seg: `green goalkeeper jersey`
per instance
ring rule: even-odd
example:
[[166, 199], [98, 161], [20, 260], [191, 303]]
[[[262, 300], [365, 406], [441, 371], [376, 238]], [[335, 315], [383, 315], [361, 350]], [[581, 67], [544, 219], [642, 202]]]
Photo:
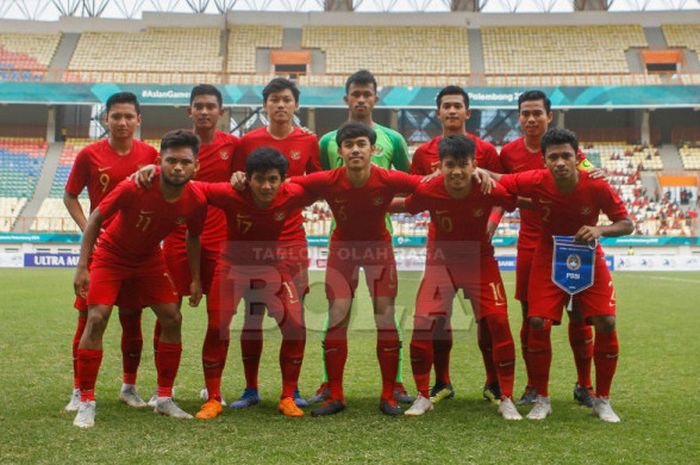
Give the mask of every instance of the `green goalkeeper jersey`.
[[[404, 139], [397, 131], [378, 124], [374, 122], [373, 128], [377, 136], [375, 147], [375, 151], [371, 158], [371, 162], [377, 166], [386, 169], [394, 168], [409, 173], [408, 147]], [[337, 129], [324, 135], [320, 140], [320, 157], [321, 165], [324, 170], [330, 170], [344, 165], [344, 162], [340, 156], [336, 139]], [[386, 214], [386, 227], [391, 235], [393, 231], [390, 215]], [[331, 233], [334, 228], [334, 221], [331, 227]]]

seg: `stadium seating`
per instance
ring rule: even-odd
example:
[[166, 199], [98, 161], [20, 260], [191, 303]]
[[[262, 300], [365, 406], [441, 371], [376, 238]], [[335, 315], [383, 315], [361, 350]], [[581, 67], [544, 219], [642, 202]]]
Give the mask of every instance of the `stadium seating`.
[[220, 56], [220, 30], [213, 28], [153, 28], [137, 33], [109, 33], [87, 32], [82, 34], [69, 65], [69, 71], [64, 74], [63, 81], [74, 82], [93, 82], [97, 81], [121, 83], [126, 82], [171, 84], [176, 83], [209, 82], [219, 82], [224, 59]]
[[19, 81], [31, 81], [40, 80], [51, 61], [60, 40], [61, 34], [7, 33], [0, 33], [0, 81], [6, 80]]
[[466, 27], [442, 27], [438, 28], [422, 26], [400, 27], [312, 26], [303, 28], [302, 41], [302, 48], [318, 48], [326, 53], [326, 74], [349, 74], [362, 67], [389, 75], [442, 75], [442, 82], [450, 74], [468, 75], [470, 71], [469, 57]]
[[679, 154], [680, 154], [684, 169], [689, 170], [700, 170], [700, 142], [696, 142], [690, 143], [687, 142], [679, 147]]
[[517, 26], [499, 27], [481, 27], [481, 33], [485, 64], [486, 75], [529, 74], [553, 75], [572, 74], [630, 73], [624, 52], [631, 47], [646, 47], [647, 43], [642, 27], [638, 25], [619, 25], [559, 26], [553, 25], [544, 27]]
[[657, 149], [650, 146], [640, 146], [630, 145], [624, 142], [596, 142], [594, 143], [582, 143], [584, 153], [593, 155], [596, 154], [600, 157], [600, 166], [611, 172], [641, 168], [641, 170], [663, 170], [663, 165], [662, 160]]
[[251, 25], [238, 25], [230, 28], [229, 33], [227, 63], [227, 73], [249, 73], [254, 74], [256, 71], [256, 48], [282, 48], [282, 34], [283, 28], [279, 26]]
[[700, 25], [696, 24], [671, 24], [667, 25], [662, 25], [662, 30], [666, 39], [667, 45], [670, 47], [686, 47], [690, 50], [694, 51], [700, 58]]
[[38, 178], [41, 172], [45, 158], [47, 146], [46, 142], [40, 139], [16, 138], [0, 138], [0, 231], [5, 232], [10, 231], [17, 217], [28, 200], [32, 198]]

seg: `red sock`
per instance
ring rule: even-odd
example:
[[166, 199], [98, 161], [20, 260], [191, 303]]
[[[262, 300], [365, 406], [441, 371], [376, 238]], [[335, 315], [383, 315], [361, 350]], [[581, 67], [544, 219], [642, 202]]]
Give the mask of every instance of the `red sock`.
[[247, 388], [258, 389], [258, 377], [260, 361], [263, 348], [263, 332], [259, 329], [243, 329], [240, 338], [241, 354], [246, 382]]
[[434, 347], [433, 334], [429, 327], [425, 327], [430, 324], [425, 320], [414, 318], [414, 329], [410, 346], [410, 353], [412, 370], [417, 389], [423, 397], [430, 398], [430, 394], [429, 390], [431, 369], [435, 351]]
[[591, 387], [591, 367], [593, 356], [593, 330], [591, 326], [583, 324], [579, 324], [569, 321], [568, 330], [569, 340], [574, 356], [575, 363], [577, 371], [577, 382], [580, 386]]
[[493, 364], [495, 365], [502, 397], [512, 398], [513, 392], [515, 365], [515, 348], [507, 317], [504, 313], [485, 317], [480, 324], [485, 324], [490, 334], [493, 346]]
[[153, 342], [154, 360], [154, 362], [157, 358], [157, 355], [158, 347], [160, 340], [161, 327], [159, 322], [157, 319], [154, 326]]
[[78, 350], [79, 344], [87, 322], [87, 317], [79, 316], [78, 321], [72, 344], [73, 365], [74, 381], [74, 388], [79, 389], [80, 387], [80, 380], [78, 374]]
[[449, 368], [451, 349], [453, 344], [453, 340], [451, 322], [449, 318], [439, 318], [436, 322], [436, 326], [432, 340], [432, 357], [435, 371], [436, 383], [451, 384], [449, 372]]
[[121, 345], [123, 369], [123, 384], [136, 384], [137, 374], [140, 362], [143, 344], [143, 339], [141, 329], [141, 311], [131, 314], [118, 314], [122, 329]]
[[347, 358], [347, 327], [329, 328], [323, 343], [324, 355], [329, 386], [331, 391], [330, 398], [334, 400], [340, 400], [344, 402], [343, 381], [343, 376], [344, 368]]
[[528, 331], [528, 363], [529, 361], [532, 377], [532, 381], [531, 385], [536, 389], [538, 395], [548, 397], [548, 380], [552, 357], [551, 340], [551, 332], [552, 320], [545, 320], [545, 326], [541, 329], [537, 329], [530, 327]]
[[223, 339], [218, 327], [208, 327], [202, 351], [202, 359], [205, 382], [209, 397], [209, 399], [215, 399], [221, 401], [221, 380], [227, 356], [230, 339]]
[[377, 341], [376, 350], [381, 372], [382, 382], [382, 389], [381, 398], [385, 400], [392, 400], [394, 397], [394, 390], [398, 368], [400, 345], [397, 328], [377, 329]]
[[618, 360], [619, 348], [617, 336], [615, 329], [611, 332], [602, 332], [596, 331], [594, 347], [595, 354], [596, 380], [596, 395], [599, 397], [609, 397], [611, 384], [615, 373]]
[[179, 367], [182, 351], [182, 344], [178, 343], [167, 343], [160, 341], [158, 343], [156, 360], [158, 391], [158, 397], [171, 397], [175, 378]]
[[293, 310], [284, 312], [288, 317], [279, 322], [283, 338], [279, 355], [279, 360], [282, 376], [282, 391], [281, 398], [289, 397], [293, 397], [294, 393], [298, 386], [298, 381], [303, 360], [306, 338], [306, 332], [301, 313], [301, 307], [295, 307]]
[[80, 392], [80, 402], [95, 401], [94, 391], [97, 377], [102, 359], [103, 350], [77, 349], [77, 368], [79, 380]]
[[498, 381], [498, 376], [496, 371], [496, 367], [493, 360], [494, 356], [492, 350], [492, 344], [491, 335], [489, 331], [488, 326], [483, 319], [478, 323], [477, 332], [477, 337], [478, 345], [482, 354], [482, 357], [486, 373], [486, 384], [492, 385]]
[[520, 331], [521, 351], [522, 356], [525, 366], [526, 373], [527, 379], [527, 386], [532, 386], [532, 377], [529, 360], [528, 359], [528, 338], [529, 326], [526, 318], [523, 318]]

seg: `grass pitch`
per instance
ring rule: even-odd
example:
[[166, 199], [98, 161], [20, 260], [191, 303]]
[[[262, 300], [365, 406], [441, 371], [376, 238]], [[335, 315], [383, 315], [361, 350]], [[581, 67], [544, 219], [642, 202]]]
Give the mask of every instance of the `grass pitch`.
[[[451, 370], [457, 398], [439, 404], [434, 411], [421, 418], [387, 418], [377, 410], [380, 383], [369, 300], [363, 285], [354, 315], [346, 374], [347, 411], [332, 418], [288, 419], [275, 411], [281, 383], [277, 359], [280, 338], [272, 320], [268, 319], [261, 375], [262, 404], [244, 411], [227, 410], [214, 421], [179, 421], [128, 408], [117, 401], [121, 369], [118, 320], [115, 313], [106, 334], [105, 354], [97, 386], [98, 411], [97, 426], [85, 432], [72, 426], [73, 414], [62, 413], [72, 384], [70, 347], [76, 316], [72, 306], [72, 270], [0, 270], [3, 286], [0, 319], [0, 463], [112, 463], [327, 463], [594, 464], [700, 464], [700, 341], [698, 320], [700, 273], [614, 273], [618, 296], [618, 327], [621, 349], [620, 362], [612, 393], [613, 404], [623, 421], [617, 425], [604, 424], [572, 401], [572, 388], [576, 378], [565, 326], [554, 328], [551, 391], [554, 414], [544, 422], [505, 423], [496, 413], [496, 407], [482, 400], [483, 369], [471, 316], [456, 306], [454, 319], [455, 337]], [[198, 393], [203, 384], [200, 355], [206, 317], [203, 305], [198, 309], [184, 308], [184, 353], [177, 381], [177, 399], [181, 406], [193, 414], [199, 407]], [[322, 375], [320, 343], [326, 305], [321, 286], [316, 286], [307, 301], [308, 344], [299, 388], [306, 397], [316, 389]], [[241, 316], [237, 316], [223, 387], [227, 402], [239, 396], [244, 386], [238, 339]], [[401, 273], [399, 311], [404, 331], [405, 348], [409, 346], [412, 309], [420, 273]], [[141, 394], [146, 399], [156, 384], [150, 340], [154, 318], [146, 311], [143, 324], [146, 343], [138, 381]], [[514, 274], [503, 274], [510, 299], [511, 327], [516, 339], [520, 321], [518, 302], [512, 300]], [[403, 375], [408, 391], [414, 391], [407, 349], [404, 356]], [[518, 396], [524, 385], [523, 365], [518, 355], [515, 391]], [[322, 280], [322, 274], [314, 273], [311, 279]]]

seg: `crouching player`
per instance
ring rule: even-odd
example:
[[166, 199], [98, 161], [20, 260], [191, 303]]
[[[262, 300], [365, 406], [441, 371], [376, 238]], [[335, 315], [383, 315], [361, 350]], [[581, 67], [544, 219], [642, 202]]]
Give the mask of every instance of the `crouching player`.
[[[122, 288], [128, 288], [138, 295], [141, 306], [151, 306], [157, 316], [161, 331], [156, 357], [158, 384], [158, 397], [154, 412], [178, 418], [192, 418], [189, 414], [180, 409], [172, 400], [172, 389], [181, 358], [181, 319], [178, 294], [166, 268], [160, 245], [161, 241], [180, 224], [187, 224], [189, 231], [187, 242], [192, 276], [190, 305], [196, 306], [202, 296], [199, 265], [201, 252], [199, 238], [206, 216], [206, 199], [189, 183], [198, 168], [197, 155], [199, 140], [195, 135], [184, 131], [175, 131], [165, 135], [161, 142], [160, 173], [147, 189], [138, 188], [132, 181], [123, 181], [108, 195], [90, 215], [84, 234], [79, 261], [74, 280], [75, 294], [87, 298], [88, 306], [87, 324], [79, 345], [77, 363], [80, 386], [80, 404], [73, 425], [83, 428], [94, 427], [96, 411], [94, 389], [102, 357], [102, 338], [114, 304]], [[113, 215], [113, 220], [101, 235], [99, 246], [93, 249], [102, 224]], [[87, 264], [92, 257], [91, 267], [88, 272]]]
[[507, 314], [507, 302], [498, 266], [487, 228], [490, 213], [493, 207], [515, 208], [516, 198], [497, 185], [489, 194], [484, 194], [474, 173], [476, 167], [474, 161], [476, 145], [470, 138], [460, 134], [443, 137], [438, 144], [440, 175], [419, 186], [413, 194], [404, 199], [393, 199], [392, 210], [403, 210], [415, 214], [428, 210], [431, 214], [425, 273], [418, 292], [414, 320], [414, 330], [410, 348], [412, 369], [419, 394], [406, 415], [417, 416], [432, 410], [429, 384], [434, 355], [433, 346], [443, 333], [438, 330], [449, 324], [453, 300], [458, 289], [462, 289], [466, 298], [470, 299], [479, 328], [479, 343], [486, 366], [494, 366], [501, 393], [499, 412], [507, 420], [518, 420], [522, 419], [512, 401], [515, 361], [515, 351]]
[[253, 151], [246, 160], [246, 174], [247, 188], [240, 192], [234, 190], [230, 183], [201, 183], [197, 186], [206, 197], [209, 204], [224, 211], [227, 221], [227, 241], [216, 267], [207, 306], [208, 322], [202, 359], [208, 399], [196, 416], [201, 419], [216, 418], [222, 411], [220, 386], [230, 340], [230, 323], [238, 305], [242, 299], [257, 311], [267, 306], [268, 314], [276, 320], [282, 333], [282, 341], [279, 358], [282, 375], [282, 392], [278, 410], [286, 416], [301, 417], [304, 413], [295, 403], [294, 398], [304, 353], [306, 335], [300, 297], [294, 282], [299, 260], [298, 254], [306, 251], [306, 238], [299, 239], [299, 231], [303, 230], [303, 219], [298, 210], [316, 201], [300, 185], [283, 183], [289, 164], [285, 156], [271, 147], [262, 147]]
[[[550, 332], [553, 324], [560, 324], [563, 308], [571, 296], [555, 282], [552, 271], [555, 248], [553, 236], [572, 236], [577, 242], [594, 244], [600, 237], [613, 237], [631, 234], [634, 229], [623, 202], [606, 181], [592, 178], [589, 173], [576, 170], [578, 146], [576, 135], [566, 129], [555, 128], [547, 131], [542, 138], [541, 147], [547, 169], [529, 171], [516, 174], [503, 175], [491, 174], [504, 188], [513, 194], [531, 198], [542, 223], [542, 232], [534, 256], [528, 287], [528, 352], [533, 385], [538, 393], [533, 408], [528, 415], [529, 419], [542, 420], [552, 413], [548, 392], [548, 381], [552, 355]], [[609, 402], [610, 389], [618, 358], [618, 341], [615, 329], [616, 301], [612, 280], [600, 245], [596, 245], [591, 264], [593, 272], [588, 286], [573, 295], [573, 303], [580, 308], [584, 319], [595, 327], [594, 358], [596, 385], [593, 412], [605, 422], [620, 422], [619, 418], [613, 410]], [[597, 226], [601, 210], [613, 223], [606, 226]], [[566, 264], [577, 270], [581, 263], [579, 257], [572, 255]]]

